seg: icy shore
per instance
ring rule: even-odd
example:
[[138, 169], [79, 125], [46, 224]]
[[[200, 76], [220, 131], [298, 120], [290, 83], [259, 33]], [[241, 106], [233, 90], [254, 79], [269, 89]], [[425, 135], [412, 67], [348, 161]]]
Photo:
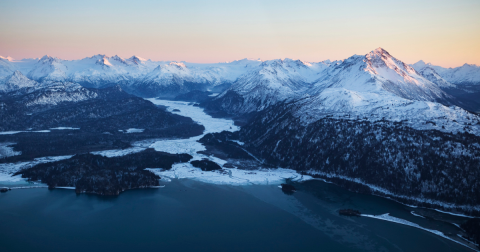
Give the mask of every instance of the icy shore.
[[361, 214], [362, 217], [367, 217], [391, 222], [405, 225], [421, 229], [439, 236], [469, 248], [475, 251], [479, 251], [459, 241], [447, 236], [442, 232], [435, 230], [424, 228], [417, 224], [400, 218], [394, 217], [389, 215], [389, 213], [384, 214], [380, 215], [375, 215]]

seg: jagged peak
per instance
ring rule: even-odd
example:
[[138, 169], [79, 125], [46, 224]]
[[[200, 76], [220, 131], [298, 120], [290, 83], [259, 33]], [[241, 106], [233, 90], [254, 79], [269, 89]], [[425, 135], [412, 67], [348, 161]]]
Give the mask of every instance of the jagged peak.
[[475, 64], [470, 64], [466, 63], [461, 67], [477, 67], [477, 65]]
[[105, 57], [99, 58], [96, 62], [96, 64], [108, 66], [112, 66], [112, 65], [108, 60], [108, 58], [104, 56]]
[[60, 60], [56, 57], [54, 57], [47, 55], [46, 55], [39, 59], [39, 62], [55, 62]]
[[25, 82], [32, 82], [34, 81], [30, 79], [23, 75], [19, 70], [15, 70], [14, 73], [7, 78], [7, 82], [16, 82], [20, 81]]
[[377, 48], [366, 55], [368, 57], [376, 56], [380, 56], [383, 57], [388, 58], [392, 57], [389, 52], [384, 49], [380, 47]]
[[97, 54], [93, 56], [90, 58], [97, 59], [110, 58], [104, 54]]
[[13, 74], [11, 75], [14, 76], [24, 76], [19, 70], [15, 70]]
[[312, 65], [308, 62], [300, 60], [299, 59], [295, 60], [289, 58], [285, 58], [283, 59], [279, 59], [267, 60], [262, 62], [261, 66], [291, 66], [291, 64], [294, 64], [301, 67], [311, 66]]
[[140, 64], [144, 61], [146, 61], [146, 59], [140, 57], [133, 55], [135, 56], [133, 56], [128, 59], [127, 60], [132, 62], [136, 64]]
[[117, 55], [113, 55], [115, 56], [110, 57], [110, 59], [122, 62], [126, 61], [125, 60]]

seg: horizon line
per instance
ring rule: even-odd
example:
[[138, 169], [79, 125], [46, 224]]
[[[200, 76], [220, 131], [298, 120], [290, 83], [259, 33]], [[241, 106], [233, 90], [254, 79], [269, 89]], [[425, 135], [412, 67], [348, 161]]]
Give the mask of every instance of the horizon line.
[[[10, 56], [4, 56], [0, 55], [0, 59], [6, 59], [11, 62], [18, 62], [24, 60], [39, 60], [45, 57], [54, 58], [64, 61], [74, 61], [92, 58], [96, 56], [103, 56], [109, 58], [118, 57], [124, 60], [129, 59], [136, 57], [142, 60], [153, 62], [177, 62], [182, 63], [205, 64], [213, 64], [230, 63], [243, 60], [258, 61], [264, 62], [274, 60], [284, 60], [289, 59], [295, 61], [297, 60], [308, 63], [319, 63], [328, 61], [332, 62], [339, 61], [343, 61], [349, 58], [359, 54], [354, 54], [347, 58], [336, 60], [329, 59], [318, 61], [306, 61], [299, 59], [285, 57], [283, 58], [262, 59], [260, 58], [245, 58], [237, 59], [229, 61], [207, 62], [194, 62], [182, 60], [181, 61], [175, 60], [153, 60], [149, 58], [147, 59], [143, 57], [135, 55], [128, 57], [122, 57], [117, 54], [110, 56], [103, 54], [99, 53], [91, 56], [86, 56], [82, 58], [70, 59], [64, 59], [46, 54], [41, 57], [37, 57], [17, 59]], [[444, 67], [440, 65], [435, 65], [430, 62], [426, 62], [420, 59], [414, 63], [407, 63], [408, 65], [412, 65], [417, 63], [422, 62], [427, 65], [439, 66], [443, 68], [454, 68], [461, 67], [467, 65], [474, 66], [478, 66], [475, 64], [465, 63], [458, 66], [452, 67]], [[389, 52], [381, 47], [376, 48], [381, 48], [387, 52]], [[369, 52], [374, 52], [376, 49]]]

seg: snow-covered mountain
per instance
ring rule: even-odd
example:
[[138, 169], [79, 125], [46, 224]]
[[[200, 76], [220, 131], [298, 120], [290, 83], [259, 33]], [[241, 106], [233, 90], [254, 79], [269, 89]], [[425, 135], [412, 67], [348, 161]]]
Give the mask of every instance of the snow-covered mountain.
[[38, 84], [37, 82], [29, 79], [23, 75], [20, 71], [16, 70], [9, 76], [5, 76], [7, 77], [0, 78], [0, 92], [9, 92], [25, 88], [31, 88], [39, 85]]
[[457, 86], [447, 81], [443, 78], [431, 67], [428, 67], [428, 66], [418, 70], [419, 73], [424, 77], [433, 83], [434, 83], [439, 87], [443, 89], [454, 88]]
[[14, 60], [10, 58], [0, 57], [0, 78], [8, 76], [17, 70], [27, 77], [40, 83], [45, 82], [76, 82], [86, 87], [101, 88], [116, 85], [120, 85], [131, 93], [148, 97], [163, 96], [170, 97], [193, 90], [203, 90], [222, 91], [234, 82], [241, 75], [263, 62], [256, 60], [240, 60], [227, 63], [203, 64], [180, 62], [156, 62], [135, 56], [125, 59], [115, 55], [111, 57], [99, 54], [79, 60], [64, 60], [46, 55], [39, 59]]
[[[319, 177], [356, 191], [387, 196], [408, 204], [462, 211], [476, 214], [480, 213], [479, 183], [477, 179], [480, 159], [480, 116], [449, 103], [457, 101], [431, 80], [450, 86], [444, 82], [431, 70], [418, 71], [392, 56], [383, 49], [379, 48], [365, 55], [356, 55], [336, 64], [332, 64], [319, 74], [319, 78], [301, 95], [287, 102], [278, 101], [249, 116], [248, 121], [239, 132], [239, 140], [245, 143], [243, 147], [260, 159], [272, 166], [293, 168], [304, 173]], [[240, 102], [246, 94], [237, 98]]]
[[329, 117], [353, 120], [357, 119], [371, 121], [387, 120], [405, 123], [416, 129], [435, 129], [447, 132], [469, 132], [475, 134], [480, 134], [480, 128], [478, 124], [480, 118], [456, 106], [450, 106], [455, 99], [446, 93], [436, 84], [427, 79], [411, 67], [393, 57], [383, 49], [379, 48], [363, 56], [353, 56], [341, 63], [326, 70], [318, 82], [314, 84], [309, 92], [310, 96], [298, 101], [293, 115], [297, 116], [306, 125], [322, 118]]
[[458, 102], [457, 104], [463, 108], [473, 111], [480, 112], [480, 67], [475, 65], [465, 64], [462, 66], [454, 68], [445, 68], [420, 61], [412, 65], [412, 66], [426, 78], [437, 84], [440, 88], [450, 95], [456, 98]]
[[[448, 106], [454, 104], [476, 111], [476, 104], [471, 96], [475, 96], [476, 90], [466, 89], [465, 83], [480, 83], [479, 67], [472, 65], [465, 65], [458, 68], [448, 69], [419, 62], [410, 66], [393, 57], [383, 49], [379, 48], [365, 55], [356, 55], [342, 61], [328, 61], [313, 63], [287, 59], [266, 61], [246, 59], [226, 63], [206, 64], [179, 62], [157, 62], [140, 58], [136, 56], [126, 59], [116, 56], [96, 55], [79, 60], [64, 60], [48, 56], [37, 59], [14, 60], [7, 57], [0, 57], [0, 84], [5, 82], [6, 78], [17, 71], [40, 84], [52, 82], [67, 82], [78, 83], [85, 87], [101, 88], [110, 86], [119, 85], [129, 93], [145, 97], [171, 97], [194, 90], [218, 92], [222, 94], [216, 97], [217, 104], [233, 113], [246, 113], [261, 110], [280, 101], [318, 95], [328, 88], [338, 88], [356, 92], [371, 92], [386, 97], [392, 95], [409, 100], [439, 102]], [[469, 100], [464, 107], [462, 102], [464, 98]], [[455, 87], [459, 85], [463, 85], [459, 92]], [[5, 86], [3, 90], [12, 89]]]
[[31, 79], [39, 82], [48, 81], [67, 81], [67, 67], [63, 64], [63, 60], [53, 57], [46, 55], [39, 60], [27, 74], [26, 76]]
[[434, 83], [425, 77], [432, 78], [425, 70], [423, 75], [410, 66], [392, 56], [382, 48], [378, 48], [365, 55], [355, 55], [341, 62], [325, 63], [320, 67], [314, 68], [310, 64], [291, 60], [265, 62], [257, 69], [251, 71], [240, 78], [226, 91], [206, 105], [210, 108], [221, 108], [228, 113], [237, 114], [243, 114], [255, 111], [260, 111], [281, 101], [290, 101], [295, 103], [295, 110], [291, 113], [300, 119], [303, 124], [308, 124], [326, 117], [357, 119], [370, 121], [387, 120], [407, 123], [418, 129], [437, 129], [450, 132], [455, 131], [480, 132], [477, 126], [478, 118], [463, 109], [451, 105], [456, 102], [455, 98], [446, 93], [438, 85], [455, 86], [447, 82], [440, 82], [442, 78], [434, 80], [439, 84]]
[[440, 66], [435, 66], [430, 63], [426, 63], [422, 60], [412, 65], [417, 71], [421, 71], [426, 68], [430, 68], [435, 70], [437, 74], [447, 81], [453, 84], [460, 85], [480, 85], [480, 66], [476, 66], [475, 64], [465, 64], [462, 66], [454, 68], [444, 68]]
[[297, 60], [286, 59], [282, 60], [271, 60], [262, 62], [259, 66], [252, 69], [238, 78], [229, 89], [217, 96], [213, 101], [212, 106], [219, 106], [230, 113], [240, 113], [240, 114], [259, 111], [280, 101], [297, 99], [304, 95], [308, 90], [312, 82], [319, 78], [319, 74], [331, 65], [336, 64], [329, 61], [317, 63], [310, 63]]
[[312, 93], [316, 94], [327, 88], [341, 88], [349, 90], [362, 92], [389, 93], [406, 99], [428, 101], [442, 101], [451, 98], [435, 84], [425, 78], [412, 67], [397, 59], [380, 47], [363, 56], [355, 55], [336, 65], [326, 70], [312, 89]]

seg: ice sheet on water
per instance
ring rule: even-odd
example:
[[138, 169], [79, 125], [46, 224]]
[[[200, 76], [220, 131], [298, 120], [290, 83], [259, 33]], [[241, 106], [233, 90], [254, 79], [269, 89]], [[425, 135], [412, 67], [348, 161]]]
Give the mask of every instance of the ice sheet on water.
[[[204, 135], [205, 134], [224, 131], [238, 131], [239, 127], [235, 125], [232, 120], [219, 118], [214, 118], [204, 112], [202, 108], [190, 105], [188, 102], [171, 101], [165, 100], [160, 100], [155, 98], [151, 98], [146, 100], [148, 100], [157, 105], [166, 106], [168, 111], [172, 113], [192, 118], [196, 122], [205, 127]], [[172, 111], [176, 109], [181, 111]]]
[[81, 128], [67, 127], [58, 127], [54, 128], [50, 128], [50, 130], [78, 130]]
[[237, 185], [262, 184], [282, 184], [286, 179], [290, 179], [294, 181], [302, 181], [312, 179], [312, 177], [299, 174], [294, 170], [278, 168], [279, 169], [269, 169], [245, 170], [225, 168], [221, 170], [213, 171], [202, 171], [201, 169], [194, 167], [189, 163], [183, 163], [179, 164], [176, 164], [169, 170], [150, 168], [147, 169], [163, 178], [166, 177], [171, 179], [175, 178], [179, 179], [183, 179], [187, 178], [208, 183], [219, 184]]
[[425, 218], [424, 216], [417, 214], [413, 211], [411, 211], [411, 214], [418, 217]]
[[141, 133], [145, 130], [143, 129], [130, 128], [126, 130], [126, 133]]
[[439, 236], [472, 249], [475, 250], [469, 246], [459, 241], [447, 236], [442, 232], [441, 231], [424, 228], [417, 224], [400, 218], [394, 217], [389, 215], [389, 213], [385, 213], [387, 214], [377, 215], [373, 215], [363, 214], [360, 216], [378, 219], [396, 223], [405, 225], [421, 229]]
[[51, 131], [49, 130], [39, 130], [37, 131], [8, 131], [0, 132], [0, 135], [4, 135], [15, 134], [25, 132], [43, 133], [48, 133]]
[[0, 132], [0, 135], [3, 135], [16, 134], [24, 131], [3, 131], [5, 132]]

